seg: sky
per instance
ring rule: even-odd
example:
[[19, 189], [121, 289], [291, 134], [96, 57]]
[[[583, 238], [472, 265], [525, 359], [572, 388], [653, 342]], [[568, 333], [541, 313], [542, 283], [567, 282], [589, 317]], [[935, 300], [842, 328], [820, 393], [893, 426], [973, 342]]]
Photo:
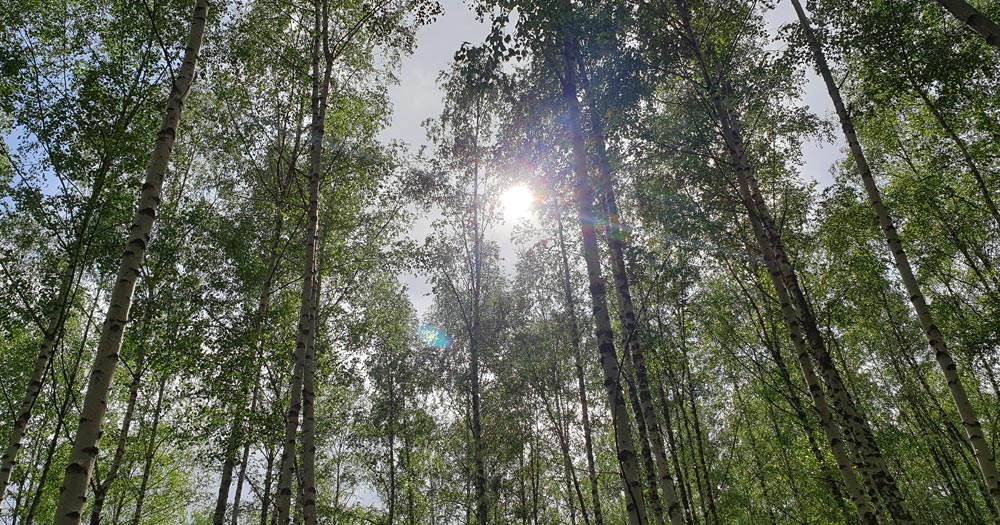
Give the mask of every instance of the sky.
[[[428, 119], [438, 117], [442, 108], [442, 94], [436, 83], [439, 73], [445, 69], [463, 42], [481, 43], [489, 32], [489, 25], [478, 21], [474, 14], [462, 0], [441, 0], [444, 13], [436, 22], [418, 30], [416, 52], [402, 60], [398, 84], [388, 89], [393, 108], [392, 124], [380, 134], [383, 141], [400, 140], [410, 145], [411, 151], [415, 152], [428, 143], [422, 123]], [[804, 180], [817, 180], [821, 188], [833, 183], [830, 171], [832, 163], [841, 157], [842, 142], [832, 143], [811, 143], [804, 144], [802, 174]], [[802, 101], [815, 113], [829, 120], [833, 117], [833, 109], [821, 80], [811, 70], [806, 77], [807, 82]], [[431, 288], [423, 275], [408, 274], [401, 277], [402, 282], [407, 286], [409, 297], [420, 316], [426, 313], [432, 301]], [[510, 221], [489, 232], [498, 244], [507, 269], [511, 272], [515, 259], [516, 249], [510, 238], [512, 225]], [[781, 2], [766, 18], [772, 32], [782, 25], [794, 21], [794, 14], [789, 5]], [[409, 237], [422, 242], [430, 231], [430, 219], [422, 217], [414, 225]]]
[[[422, 123], [427, 119], [439, 116], [442, 109], [442, 93], [437, 84], [438, 74], [447, 68], [455, 53], [464, 42], [477, 43], [482, 42], [488, 34], [490, 26], [475, 19], [475, 14], [460, 0], [440, 0], [445, 13], [435, 22], [418, 30], [416, 51], [411, 55], [403, 58], [398, 76], [400, 84], [390, 87], [389, 94], [393, 107], [393, 117], [390, 126], [380, 134], [383, 141], [400, 140], [409, 144], [412, 152], [418, 151], [420, 146], [429, 145]], [[420, 316], [427, 312], [432, 301], [430, 287], [423, 275], [407, 274], [400, 279], [407, 286], [410, 300]], [[410, 236], [417, 241], [423, 241], [430, 230], [430, 219], [422, 218], [416, 222]], [[513, 250], [508, 235], [501, 248], [505, 259], [513, 259]]]

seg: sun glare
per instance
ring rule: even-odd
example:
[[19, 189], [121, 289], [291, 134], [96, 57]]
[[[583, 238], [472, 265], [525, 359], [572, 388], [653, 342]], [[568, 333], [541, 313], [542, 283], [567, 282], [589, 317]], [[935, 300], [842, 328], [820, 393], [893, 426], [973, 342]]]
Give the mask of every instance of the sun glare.
[[505, 220], [509, 222], [515, 222], [529, 215], [533, 204], [533, 195], [530, 189], [524, 185], [518, 185], [507, 189], [500, 197], [500, 202], [503, 212]]

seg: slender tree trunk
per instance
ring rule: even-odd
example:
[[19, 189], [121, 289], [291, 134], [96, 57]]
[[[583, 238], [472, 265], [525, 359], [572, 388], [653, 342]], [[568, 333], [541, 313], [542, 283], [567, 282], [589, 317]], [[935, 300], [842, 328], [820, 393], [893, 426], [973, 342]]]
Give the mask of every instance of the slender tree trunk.
[[797, 313], [793, 305], [781, 266], [784, 258], [780, 259], [765, 226], [758, 198], [751, 189], [749, 167], [744, 158], [741, 141], [731, 124], [729, 112], [717, 101], [719, 117], [724, 139], [736, 171], [741, 198], [747, 210], [753, 231], [779, 299], [785, 323], [797, 352], [800, 366], [826, 434], [852, 500], [857, 508], [862, 523], [875, 525], [878, 521], [876, 514], [853, 470], [832, 414], [810, 358], [814, 351], [813, 341], [807, 342]]
[[[42, 465], [37, 474], [33, 477], [39, 479], [34, 491], [22, 522], [30, 524], [34, 522], [34, 517], [45, 490], [45, 482], [56, 454], [57, 449], [60, 439], [60, 435], [63, 429], [66, 416], [69, 410], [70, 404], [74, 399], [74, 393], [68, 389], [56, 415], [56, 426], [49, 440]], [[21, 490], [15, 499], [17, 503], [11, 515], [12, 525], [16, 525], [18, 521], [20, 505], [29, 490]], [[40, 458], [36, 455], [31, 464], [37, 465]]]
[[[237, 525], [239, 516], [245, 480], [248, 467], [250, 446], [249, 442], [245, 442], [239, 462], [240, 467], [237, 476], [237, 481], [234, 492], [234, 497], [230, 519], [230, 525]], [[251, 414], [256, 412], [258, 385], [255, 385], [255, 390], [251, 406]]]
[[[53, 432], [43, 464], [38, 475], [39, 482], [24, 518], [23, 523], [34, 523], [34, 517], [45, 491], [45, 482], [47, 478], [57, 451], [57, 447], [66, 422], [66, 417], [72, 405], [77, 401], [76, 380], [90, 336], [94, 317], [100, 297], [99, 294], [95, 294], [94, 300], [88, 311], [84, 332], [77, 350], [68, 378], [63, 400], [57, 411], [56, 427]], [[17, 518], [16, 512], [13, 518]], [[33, 464], [37, 464], [37, 459]]]
[[[925, 456], [929, 456], [946, 489], [946, 493], [958, 515], [962, 516], [961, 523], [983, 522], [982, 518], [972, 519], [976, 506], [971, 501], [969, 491], [957, 489], [964, 484], [954, 468], [955, 460], [943, 451], [941, 441], [955, 445], [946, 428], [942, 430], [942, 425], [932, 417], [920, 387], [914, 385], [907, 369], [909, 362], [894, 355], [888, 360], [896, 379], [902, 386], [899, 398], [905, 401], [910, 408], [909, 412], [900, 410], [901, 419], [909, 423], [911, 435], [917, 436], [924, 435], [932, 439], [927, 442], [927, 451]], [[891, 312], [887, 308], [888, 320], [892, 326], [897, 342], [904, 342], [902, 348], [907, 348], [905, 337], [901, 338]], [[965, 440], [960, 438], [957, 443], [957, 453], [963, 455], [969, 446]], [[984, 489], [982, 479], [974, 467], [972, 470], [978, 485]], [[988, 508], [992, 500], [987, 491], [983, 491]], [[917, 370], [909, 370], [913, 375], [917, 375]], [[883, 304], [885, 304], [885, 293], [883, 293]]]
[[[314, 4], [315, 16], [312, 58], [312, 112], [310, 164], [309, 201], [305, 234], [305, 251], [306, 255], [295, 356], [295, 366], [292, 377], [289, 407], [286, 415], [285, 440], [281, 463], [282, 467], [277, 498], [277, 525], [288, 525], [290, 517], [292, 470], [300, 408], [310, 411], [303, 423], [303, 459], [315, 458], [313, 407], [313, 366], [315, 311], [314, 297], [319, 229], [319, 185], [322, 172], [322, 156], [325, 133], [325, 116], [332, 71], [332, 58], [328, 43], [328, 3], [324, 0], [316, 0]], [[313, 466], [310, 461], [303, 468], [303, 508], [306, 525], [313, 525], [316, 520], [315, 500], [316, 494]], [[325, 58], [321, 76], [321, 54]]]
[[848, 437], [859, 455], [858, 466], [865, 479], [872, 481], [870, 496], [874, 502], [880, 495], [886, 499], [887, 506], [898, 523], [912, 523], [892, 475], [887, 469], [865, 419], [857, 408], [836, 367], [831, 356], [827, 350], [810, 305], [803, 292], [796, 274], [787, 257], [780, 234], [769, 212], [745, 153], [736, 116], [717, 90], [713, 96], [726, 147], [734, 165], [741, 199], [757, 232], [758, 242], [765, 257], [772, 257], [782, 285], [792, 304], [809, 350], [816, 361], [839, 414], [843, 416]]
[[213, 525], [224, 525], [226, 509], [229, 494], [232, 482], [235, 465], [236, 443], [238, 439], [238, 423], [234, 423], [231, 429], [231, 433], [227, 442], [220, 480], [220, 486], [218, 492], [213, 515]]
[[[261, 371], [261, 355], [265, 328], [271, 299], [274, 276], [279, 264], [280, 254], [281, 233], [284, 228], [284, 215], [280, 208], [295, 175], [295, 168], [300, 148], [302, 131], [300, 110], [296, 123], [296, 135], [286, 172], [285, 181], [281, 185], [280, 194], [275, 202], [277, 209], [274, 219], [271, 242], [269, 248], [267, 271], [262, 286], [255, 318], [257, 323], [255, 364], [257, 380], [254, 385], [251, 397], [250, 415], [257, 412], [261, 391], [260, 377]], [[244, 434], [242, 455], [235, 492], [231, 525], [237, 525], [242, 498], [242, 493], [248, 467], [251, 442]], [[276, 178], [281, 179], [281, 164], [279, 159], [276, 170]], [[268, 479], [268, 488], [265, 492], [265, 497], [270, 498], [270, 479]], [[272, 474], [273, 462], [268, 467], [268, 475]], [[262, 511], [262, 520], [266, 519], [267, 513]]]
[[[568, 486], [576, 496], [580, 506], [580, 511], [584, 525], [590, 525], [590, 520], [583, 494], [570, 451], [569, 432], [565, 427], [562, 433], [563, 436], [561, 446], [564, 461], [566, 465], [568, 480]], [[569, 503], [572, 505], [572, 496]]]
[[416, 513], [414, 483], [414, 477], [412, 465], [411, 451], [412, 445], [409, 438], [408, 431], [403, 437], [406, 471], [407, 523], [409, 525], [416, 525]]
[[482, 238], [479, 210], [480, 206], [479, 189], [480, 171], [479, 132], [482, 107], [477, 101], [475, 118], [476, 122], [473, 143], [475, 150], [475, 158], [473, 163], [472, 216], [473, 250], [473, 262], [471, 314], [471, 323], [467, 322], [470, 356], [470, 376], [471, 422], [473, 445], [475, 504], [476, 525], [487, 525], [489, 517], [489, 503], [486, 484], [485, 463], [481, 419], [481, 396], [480, 339], [482, 295]]
[[538, 438], [533, 426], [532, 432], [529, 438], [531, 441], [531, 446], [529, 450], [529, 465], [531, 478], [532, 520], [534, 525], [539, 525], [540, 503], [540, 478], [538, 466], [537, 452], [538, 446]]
[[[35, 493], [44, 492], [45, 484], [45, 478], [41, 472], [30, 471], [25, 474], [23, 485], [23, 490], [19, 490], [14, 497], [14, 505], [11, 513], [13, 525], [17, 525], [18, 519], [24, 509], [24, 505], [28, 503], [28, 496], [33, 492]], [[36, 465], [42, 461], [42, 455], [47, 452], [41, 439], [33, 442], [30, 448], [31, 453], [29, 457], [30, 464]], [[25, 524], [30, 524], [29, 517], [33, 517], [33, 512], [29, 507], [27, 516], [19, 522]], [[53, 441], [49, 441], [49, 447], [51, 450]]]
[[561, 213], [557, 210], [557, 231], [559, 243], [562, 267], [562, 273], [569, 333], [572, 349], [581, 409], [581, 414], [584, 437], [585, 452], [587, 459], [595, 525], [603, 525], [603, 515], [600, 501], [599, 486], [594, 455], [587, 390], [583, 360], [581, 338], [575, 307], [575, 300], [573, 291]]
[[639, 398], [634, 371], [634, 365], [627, 354], [622, 361], [622, 372], [627, 388], [627, 394], [636, 418], [636, 426], [640, 448], [640, 455], [649, 490], [648, 495], [649, 510], [653, 517], [653, 522], [657, 525], [664, 525], [663, 510], [659, 494], [659, 486], [656, 473], [656, 467], [651, 450], [649, 437], [645, 419], [642, 415], [642, 406]]
[[[394, 449], [395, 439], [395, 433], [394, 416], [390, 416], [387, 440], [388, 444], [389, 482], [389, 495], [387, 503], [387, 525], [395, 525], [396, 498], [397, 489], [395, 447]], [[391, 390], [390, 392], [390, 403], [393, 403]]]
[[118, 276], [109, 300], [109, 306], [102, 329], [78, 428], [62, 485], [54, 519], [55, 525], [79, 525], [86, 498], [86, 493], [97, 454], [107, 407], [107, 401], [119, 355], [133, 294], [150, 236], [161, 191], [180, 120], [182, 107], [191, 87], [205, 29], [208, 7], [208, 0], [197, 0], [183, 62], [172, 84], [166, 111], [157, 138], [124, 253], [119, 263]]
[[[94, 491], [94, 501], [90, 516], [90, 525], [100, 525], [101, 515], [107, 494], [116, 478], [124, 456], [138, 395], [145, 366], [142, 353], [137, 360], [130, 385], [129, 396], [116, 449], [111, 464], [104, 480], [100, 482]], [[142, 330], [144, 334], [140, 340], [142, 345], [146, 340], [146, 327]], [[149, 322], [147, 314], [144, 324]]]
[[[753, 462], [754, 468], [752, 475], [758, 485], [761, 492], [761, 499], [768, 515], [768, 520], [771, 525], [776, 525], [777, 521], [774, 513], [773, 506], [769, 503], [775, 500], [769, 493], [767, 482], [763, 472], [764, 466], [759, 456], [757, 441], [751, 423], [747, 429], [748, 442]], [[739, 412], [745, 414], [748, 410], [740, 388], [739, 382], [734, 378], [730, 378], [736, 403], [737, 403]], [[793, 493], [793, 497], [798, 504], [797, 494]], [[734, 409], [738, 408], [734, 405]]]
[[268, 452], [267, 457], [267, 467], [265, 472], [264, 485], [261, 496], [260, 519], [260, 525], [267, 525], [268, 519], [272, 512], [271, 497], [271, 492], [273, 480], [273, 474], [276, 455], [272, 447]]
[[712, 522], [717, 525], [720, 523], [717, 511], [711, 473], [706, 457], [704, 446], [704, 440], [697, 408], [697, 400], [694, 383], [691, 376], [686, 346], [686, 322], [684, 316], [685, 309], [682, 303], [679, 309], [680, 332], [683, 373], [686, 377], [690, 404], [692, 421], [695, 433], [697, 456], [700, 471], [704, 474], [707, 505]]
[[[488, 523], [489, 510], [486, 489], [486, 482], [484, 452], [483, 448], [481, 418], [480, 372], [478, 334], [478, 322], [474, 321], [473, 337], [470, 341], [470, 356], [472, 432], [473, 436], [474, 458], [475, 495], [476, 505], [476, 525], [484, 525]], [[478, 305], [479, 298], [473, 298], [474, 305]], [[473, 317], [479, 317], [475, 313]], [[477, 310], [479, 306], [474, 306]]]
[[831, 469], [815, 437], [815, 430], [798, 394], [798, 390], [792, 381], [790, 373], [783, 356], [778, 341], [772, 339], [768, 332], [764, 314], [752, 295], [731, 267], [730, 272], [753, 311], [759, 325], [760, 332], [759, 339], [767, 348], [786, 392], [785, 396], [806, 436], [810, 450], [822, 473], [820, 477], [826, 484], [847, 522], [851, 522], [852, 518], [849, 511], [843, 503], [843, 495], [840, 487], [835, 478], [835, 474]]
[[543, 386], [538, 389], [546, 413], [552, 423], [560, 452], [567, 484], [567, 501], [571, 511], [571, 516], [575, 522], [575, 508], [573, 504], [573, 496], [575, 495], [579, 503], [584, 523], [589, 525], [590, 521], [583, 495], [576, 473], [570, 449], [571, 445], [568, 424], [565, 420], [565, 410], [561, 400], [561, 378], [552, 370], [554, 377], [553, 384], [557, 386], [554, 395], [554, 410], [550, 403]]
[[802, 429], [805, 434], [811, 452], [820, 469], [821, 478], [833, 497], [847, 522], [851, 522], [852, 518], [849, 510], [844, 504], [844, 497], [840, 486], [836, 480], [836, 476], [822, 451], [815, 435], [815, 430], [796, 389], [791, 380], [791, 376], [779, 348], [772, 348], [771, 354], [778, 370], [779, 375], [786, 390], [789, 402]]
[[520, 509], [521, 521], [522, 525], [527, 525], [528, 521], [528, 515], [527, 510], [528, 506], [527, 501], [527, 495], [525, 479], [524, 453], [525, 453], [523, 440], [520, 444], [518, 460], [518, 492]]
[[301, 467], [296, 463], [295, 474], [299, 480], [297, 487], [297, 493], [295, 501], [295, 510], [292, 515], [291, 523], [294, 525], [303, 525], [304, 519], [304, 512], [303, 503], [304, 499], [303, 486], [301, 479]]
[[153, 420], [151, 426], [151, 433], [145, 453], [145, 458], [144, 465], [135, 505], [133, 516], [131, 521], [131, 525], [139, 525], [150, 479], [157, 446], [157, 435], [162, 409], [162, 402], [167, 381], [167, 377], [163, 376], [160, 380]]
[[[816, 377], [809, 354], [817, 359], [833, 398], [849, 423], [850, 436], [858, 443], [858, 450], [871, 460], [874, 444], [864, 441], [865, 433], [856, 431], [858, 426], [867, 424], [858, 415], [828, 354], [814, 319], [785, 253], [780, 237], [768, 212], [744, 152], [738, 124], [729, 105], [724, 101], [720, 86], [709, 69], [709, 64], [692, 29], [690, 13], [683, 0], [676, 0], [684, 32], [699, 66], [722, 132], [722, 137], [736, 175], [740, 198], [747, 211], [754, 234], [782, 306], [782, 313], [812, 394], [838, 464], [863, 523], [877, 523], [876, 510], [862, 493], [858, 493], [858, 480], [851, 468], [834, 422], [822, 412], [832, 416], [821, 388], [808, 382]], [[861, 460], [859, 464], [860, 471], [868, 473], [866, 466], [874, 462]], [[880, 477], [891, 481], [891, 475], [884, 471]], [[880, 484], [894, 487], [894, 482]]]
[[[973, 177], [989, 212], [996, 225], [1000, 228], [1000, 212], [984, 177], [964, 140], [959, 136], [948, 122], [945, 117], [923, 87], [911, 75], [908, 70], [905, 76], [947, 136], [959, 151], [963, 160]], [[851, 126], [850, 130], [855, 136], [853, 123], [845, 108], [844, 114]], [[843, 128], [843, 117], [840, 117]], [[839, 97], [839, 88], [836, 93]], [[821, 54], [823, 49], [819, 48]]]
[[303, 521], [305, 525], [315, 525], [317, 521], [316, 502], [315, 460], [316, 453], [315, 434], [315, 386], [316, 354], [315, 337], [318, 330], [318, 308], [320, 296], [320, 277], [317, 270], [314, 277], [315, 283], [309, 316], [312, 327], [306, 348], [303, 387], [302, 456], [302, 493], [304, 497], [303, 504]]
[[45, 331], [25, 393], [18, 407], [13, 427], [3, 454], [0, 458], [0, 501], [4, 500], [11, 475], [17, 463], [17, 457], [33, 409], [42, 387], [49, 368], [54, 349], [68, 315], [78, 273], [82, 264], [84, 246], [91, 222], [96, 212], [111, 165], [110, 158], [106, 155], [102, 159], [89, 197], [85, 205], [84, 214], [69, 255], [69, 261], [62, 277], [58, 293], [51, 308], [49, 324]]
[[971, 5], [963, 0], [937, 0], [939, 4], [961, 22], [965, 24], [971, 29], [982, 36], [988, 44], [1000, 50], [1000, 27], [994, 21]]
[[[629, 355], [634, 366], [640, 410], [636, 414], [636, 420], [643, 420], [639, 427], [641, 435], [645, 425], [649, 445], [655, 458], [655, 483], [650, 487], [651, 503], [655, 508], [658, 502], [657, 489], [661, 489], [667, 506], [667, 515], [672, 525], [684, 525], [682, 511], [669, 469], [660, 428], [652, 398], [645, 361], [644, 351], [640, 343], [637, 320], [624, 257], [625, 241], [614, 189], [613, 176], [607, 151], [603, 127], [595, 97], [590, 87], [583, 59], [578, 46], [574, 45], [575, 58], [580, 70], [580, 83], [590, 110], [592, 131], [597, 155], [598, 186], [608, 220], [607, 242], [619, 305], [620, 326], [623, 331], [625, 353]], [[654, 515], [658, 522], [662, 521], [662, 514]], [[640, 444], [645, 442], [640, 435]]]
[[566, 34], [563, 53], [564, 75], [562, 79], [563, 98], [567, 107], [569, 131], [573, 149], [573, 166], [576, 179], [574, 191], [582, 233], [584, 258], [587, 266], [595, 325], [595, 330], [616, 443], [616, 449], [625, 496], [630, 525], [644, 525], [648, 523], [640, 478], [640, 472], [633, 445], [631, 428], [620, 382], [620, 374], [617, 355], [607, 302], [606, 289], [601, 276], [600, 260], [594, 222], [594, 191], [588, 171], [586, 146], [580, 119], [580, 107], [577, 98], [576, 68], [573, 39]]
[[[681, 425], [683, 429], [686, 448], [691, 450], [689, 463], [693, 464], [694, 478], [694, 486], [697, 490], [698, 498], [698, 503], [702, 518], [704, 518], [706, 524], [710, 521], [710, 516], [706, 504], [706, 490], [703, 486], [702, 475], [696, 455], [693, 435], [691, 429], [690, 419], [685, 402], [685, 396], [683, 387], [682, 389], [683, 376], [679, 381], [672, 377], [670, 382], [674, 383], [674, 394], [677, 402]], [[694, 499], [695, 489], [689, 491], [693, 500]], [[690, 481], [690, 474], [688, 478]]]
[[[476, 525], [487, 525], [488, 521], [489, 511], [486, 489], [486, 481], [481, 419], [480, 370], [479, 341], [479, 304], [481, 299], [479, 294], [480, 270], [479, 235], [478, 226], [474, 226], [474, 252], [475, 264], [473, 308], [473, 318], [470, 337], [470, 370], [471, 410], [473, 442], [476, 513]], [[478, 187], [474, 191], [474, 199], [478, 201]], [[473, 206], [474, 210], [478, 210], [478, 203], [474, 201]], [[474, 218], [474, 225], [479, 222]]]
[[[935, 353], [935, 358], [944, 374], [950, 392], [955, 403], [972, 446], [982, 474], [995, 504], [1000, 505], [1000, 477], [992, 450], [986, 440], [979, 420], [962, 383], [954, 360], [939, 329], [936, 325], [911, 266], [892, 218], [884, 203], [857, 135], [851, 118], [827, 63], [820, 44], [814, 33], [804, 10], [798, 0], [791, 0], [806, 36], [818, 69], [825, 83], [838, 115], [842, 129], [857, 167], [870, 203], [875, 211], [889, 250], [928, 342]], [[961, 0], [941, 1], [943, 5], [965, 4]], [[966, 157], [972, 162], [967, 150], [963, 148]], [[991, 210], [996, 213], [995, 205]]]
[[[678, 453], [678, 446], [675, 435], [673, 431], [671, 413], [669, 405], [670, 401], [661, 383], [657, 380], [657, 386], [661, 401], [662, 410], [667, 437], [667, 442], [671, 452], [671, 458], [673, 467], [677, 477], [678, 487], [686, 523], [694, 524], [695, 520], [692, 518], [691, 507], [682, 469], [679, 462]], [[662, 329], [660, 329], [661, 339], [663, 341]]]
[[[771, 424], [771, 429], [781, 447], [782, 461], [782, 468], [790, 481], [790, 489], [799, 512], [801, 522], [807, 521], [807, 514], [803, 506], [801, 496], [802, 492], [797, 481], [797, 476], [793, 471], [795, 461], [790, 453], [795, 450], [785, 444], [783, 427], [778, 422], [773, 405], [767, 407], [768, 420]], [[843, 523], [851, 525], [856, 525], [857, 520], [845, 506], [841, 496], [835, 501], [844, 518]], [[823, 480], [836, 486], [835, 474], [829, 473], [825, 462], [823, 463], [824, 470], [819, 475]], [[815, 437], [811, 435], [812, 443], [815, 443]]]
[[827, 437], [833, 455], [845, 484], [849, 496], [856, 508], [861, 522], [866, 525], [877, 525], [878, 521], [875, 510], [870, 503], [863, 487], [852, 468], [852, 462], [844, 445], [843, 438], [835, 422], [824, 391], [813, 365], [809, 348], [804, 340], [799, 323], [780, 277], [780, 272], [777, 268], [769, 249], [765, 249], [765, 256], [773, 284], [776, 290], [781, 307], [783, 318], [796, 352], [802, 374], [812, 398], [820, 423]]
[[[798, 316], [785, 283], [784, 276], [770, 238], [764, 226], [760, 211], [749, 183], [749, 166], [745, 160], [739, 136], [733, 128], [729, 112], [722, 103], [721, 94], [714, 92], [713, 97], [718, 120], [722, 129], [723, 139], [737, 177], [740, 198], [747, 210], [754, 236], [762, 255], [780, 304], [783, 319], [796, 352], [801, 370], [823, 428], [851, 499], [855, 506], [862, 523], [866, 525], [878, 525], [877, 515], [852, 467], [852, 463], [844, 446], [843, 438], [835, 422], [824, 391], [816, 374], [811, 358], [811, 350], [804, 337]], [[690, 16], [683, 0], [676, 1], [685, 32], [701, 67], [703, 76], [711, 91], [717, 90], [700, 49], [694, 45], [698, 41], [691, 27]]]
[[112, 525], [119, 525], [120, 521], [122, 515], [125, 502], [127, 498], [123, 497], [118, 497], [112, 514]]
[[[240, 465], [237, 477], [237, 481], [234, 493], [234, 498], [230, 521], [230, 525], [237, 525], [239, 516], [243, 490], [248, 467], [250, 443], [245, 441], [243, 448], [239, 464]], [[259, 390], [259, 385], [255, 385], [254, 390], [254, 395], [252, 400], [250, 414], [256, 413], [257, 403], [257, 397]]]

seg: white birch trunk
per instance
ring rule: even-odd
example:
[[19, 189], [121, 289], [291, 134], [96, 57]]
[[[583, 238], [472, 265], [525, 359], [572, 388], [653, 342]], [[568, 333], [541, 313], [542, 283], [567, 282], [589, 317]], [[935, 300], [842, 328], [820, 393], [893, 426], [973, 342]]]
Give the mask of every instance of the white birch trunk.
[[93, 468], [98, 452], [113, 376], [118, 363], [122, 340], [134, 293], [160, 199], [163, 183], [175, 140], [184, 102], [193, 82], [207, 19], [208, 0], [197, 0], [185, 51], [183, 63], [172, 83], [165, 113], [157, 137], [124, 253], [120, 260], [117, 278], [110, 297], [108, 310], [102, 328], [77, 431], [66, 469], [54, 518], [55, 525], [77, 525], [80, 521]]

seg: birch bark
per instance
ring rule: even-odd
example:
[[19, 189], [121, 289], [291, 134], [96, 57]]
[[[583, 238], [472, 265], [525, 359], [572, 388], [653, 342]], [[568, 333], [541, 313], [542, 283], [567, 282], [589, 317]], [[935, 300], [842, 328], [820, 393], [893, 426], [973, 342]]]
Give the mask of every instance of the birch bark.
[[[979, 465], [981, 473], [995, 504], [1000, 508], [1000, 477], [992, 450], [986, 440], [977, 414], [968, 397], [953, 359], [942, 334], [935, 323], [889, 211], [883, 201], [866, 156], [858, 138], [853, 122], [831, 72], [821, 45], [799, 0], [791, 0], [821, 76], [824, 81], [837, 113], [844, 134], [870, 203], [875, 212], [887, 244], [922, 329], [942, 371]], [[940, 2], [951, 4], [965, 3], [958, 0]]]
[[117, 364], [134, 291], [150, 236], [157, 208], [160, 203], [162, 186], [174, 144], [184, 102], [188, 95], [193, 81], [206, 25], [208, 9], [208, 0], [197, 0], [184, 55], [183, 63], [172, 83], [165, 113], [157, 137], [124, 253], [120, 260], [117, 276], [109, 301], [109, 307], [102, 328], [77, 431], [66, 469], [54, 518], [55, 525], [75, 525], [79, 524], [103, 429], [108, 397]]
[[[322, 171], [322, 159], [327, 101], [332, 71], [332, 57], [328, 42], [328, 1], [318, 0], [313, 3], [315, 14], [312, 59], [312, 120], [310, 136], [310, 163], [309, 200], [305, 233], [305, 264], [295, 352], [295, 365], [291, 381], [290, 401], [287, 413], [279, 483], [279, 492], [276, 499], [278, 525], [286, 525], [290, 522], [293, 459], [295, 455], [300, 412], [305, 403], [311, 411], [313, 400], [313, 370], [312, 365], [315, 330], [315, 294], [318, 244], [319, 240], [319, 188]], [[316, 519], [315, 501], [316, 493], [313, 465], [302, 465], [302, 507], [306, 525], [312, 525]], [[310, 442], [312, 428], [310, 418], [303, 422], [303, 448], [314, 453], [314, 442]], [[313, 455], [305, 453], [304, 460]], [[322, 57], [325, 67], [319, 66]]]
[[80, 267], [85, 241], [111, 166], [110, 158], [106, 155], [102, 160], [86, 204], [84, 214], [77, 234], [70, 252], [69, 261], [62, 277], [58, 293], [51, 310], [49, 324], [45, 330], [25, 393], [19, 404], [13, 427], [3, 454], [0, 458], [0, 502], [4, 499], [13, 470], [17, 463], [17, 457], [20, 449], [23, 445], [23, 437], [49, 368], [54, 348], [68, 313], [74, 287]]
[[607, 302], [607, 293], [601, 274], [599, 250], [595, 231], [594, 208], [595, 192], [588, 172], [586, 147], [580, 119], [580, 105], [577, 96], [576, 66], [572, 39], [567, 37], [564, 43], [563, 62], [565, 66], [564, 76], [561, 81], [573, 154], [573, 168], [576, 179], [574, 191], [583, 241], [583, 249], [590, 287], [596, 335], [616, 442], [616, 449], [625, 496], [630, 525], [644, 525], [648, 523], [638, 465], [633, 444], [631, 428], [620, 381], [620, 373]]
[[964, 0], [937, 0], [939, 4], [943, 7], [957, 19], [982, 36], [988, 44], [1000, 50], [1000, 27], [991, 19]]
[[[612, 263], [611, 267], [619, 302], [619, 313], [626, 351], [634, 367], [637, 390], [641, 411], [635, 418], [642, 418], [648, 438], [648, 443], [655, 460], [655, 484], [651, 488], [651, 500], [658, 489], [662, 491], [667, 506], [666, 513], [672, 525], [684, 525], [684, 519], [672, 477], [670, 473], [663, 440], [650, 389], [644, 351], [639, 339], [637, 319], [624, 257], [625, 241], [614, 188], [612, 171], [607, 151], [602, 121], [596, 106], [596, 98], [591, 88], [579, 47], [574, 45], [575, 58], [580, 68], [579, 80], [588, 106], [596, 152], [598, 172], [598, 186], [608, 221], [607, 244]], [[658, 521], [662, 521], [662, 516], [654, 516]]]

